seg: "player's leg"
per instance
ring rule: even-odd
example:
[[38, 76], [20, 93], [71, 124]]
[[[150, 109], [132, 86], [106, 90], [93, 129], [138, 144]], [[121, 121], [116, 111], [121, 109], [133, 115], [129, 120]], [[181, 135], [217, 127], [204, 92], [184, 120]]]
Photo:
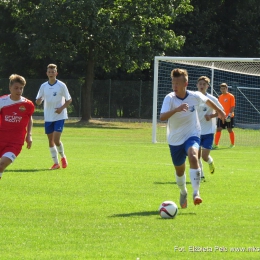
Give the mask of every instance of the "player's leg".
[[213, 159], [210, 155], [210, 151], [212, 148], [213, 138], [213, 134], [208, 134], [204, 136], [202, 147], [203, 147], [202, 153], [202, 157], [204, 161], [208, 163], [211, 175], [212, 174], [213, 174], [215, 170], [215, 168], [214, 164]]
[[187, 208], [187, 191], [186, 182], [185, 165], [186, 155], [183, 145], [177, 146], [173, 146], [169, 145], [172, 161], [174, 165], [175, 169], [175, 174], [176, 182], [180, 190], [180, 204], [181, 208]]
[[68, 165], [68, 163], [64, 152], [64, 148], [63, 144], [61, 140], [61, 136], [64, 126], [64, 124], [65, 120], [58, 120], [60, 121], [56, 121], [54, 127], [54, 142], [57, 148], [57, 150], [61, 157], [61, 160], [62, 168], [66, 168]]
[[205, 178], [203, 170], [202, 157], [201, 158], [202, 152], [202, 147], [199, 148], [198, 158], [199, 162], [199, 166], [201, 170], [201, 182], [206, 180], [205, 179]]
[[4, 155], [3, 155], [1, 159], [0, 160], [0, 178], [1, 180], [4, 171], [7, 167], [9, 165], [12, 163], [12, 160]]
[[11, 144], [9, 143], [7, 144], [2, 144], [0, 147], [0, 155], [2, 155], [0, 161], [0, 180], [2, 176], [5, 169], [14, 161], [21, 151], [22, 149], [22, 145]]
[[213, 149], [217, 149], [218, 147], [221, 136], [221, 132], [223, 128], [224, 130], [225, 126], [222, 121], [218, 118], [217, 121], [217, 130], [215, 134], [215, 138], [214, 142]]
[[54, 164], [53, 165], [50, 169], [51, 170], [59, 169], [60, 167], [58, 160], [58, 152], [54, 142], [54, 122], [45, 122], [45, 132], [47, 135], [48, 140], [49, 144], [49, 148], [52, 159]]
[[200, 140], [198, 137], [190, 137], [185, 143], [185, 149], [187, 153], [190, 165], [190, 178], [193, 190], [193, 200], [195, 205], [202, 203], [202, 200], [200, 196], [199, 192], [201, 177], [201, 170], [199, 166], [198, 153], [199, 152]]
[[231, 145], [230, 143], [230, 148], [233, 148], [235, 145], [235, 135], [233, 130], [234, 126], [234, 118], [235, 117], [231, 118], [231, 121], [227, 123], [227, 129], [229, 133], [230, 141]]

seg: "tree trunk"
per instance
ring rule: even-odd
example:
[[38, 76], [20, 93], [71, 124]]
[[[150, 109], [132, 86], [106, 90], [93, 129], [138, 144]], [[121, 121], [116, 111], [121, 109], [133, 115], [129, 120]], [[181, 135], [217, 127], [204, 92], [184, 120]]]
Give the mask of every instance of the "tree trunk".
[[85, 82], [82, 89], [82, 116], [81, 121], [89, 121], [91, 118], [91, 94], [92, 86], [94, 78], [94, 50], [91, 46], [89, 49], [89, 55], [87, 65], [86, 75]]

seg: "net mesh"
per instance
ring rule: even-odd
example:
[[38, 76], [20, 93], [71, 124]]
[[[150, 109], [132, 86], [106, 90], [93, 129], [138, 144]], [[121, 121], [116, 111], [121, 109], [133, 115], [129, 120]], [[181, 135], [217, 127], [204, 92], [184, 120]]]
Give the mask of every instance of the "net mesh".
[[[158, 72], [157, 109], [156, 142], [166, 142], [166, 122], [161, 122], [159, 119], [160, 110], [165, 96], [172, 91], [170, 74], [172, 69], [179, 68], [185, 69], [188, 71], [189, 79], [188, 90], [197, 90], [197, 79], [201, 76], [208, 76], [211, 80], [211, 90], [209, 87], [208, 91], [217, 97], [221, 94], [219, 86], [224, 82], [228, 84], [230, 93], [234, 95], [236, 99], [235, 118], [235, 127], [236, 145], [259, 145], [260, 143], [260, 87], [260, 60], [256, 59], [251, 61], [224, 61], [226, 60], [220, 61], [208, 60], [204, 61], [192, 60], [175, 60], [174, 58], [167, 60], [159, 60], [158, 65]], [[227, 130], [222, 130], [220, 146], [229, 146], [230, 142]]]

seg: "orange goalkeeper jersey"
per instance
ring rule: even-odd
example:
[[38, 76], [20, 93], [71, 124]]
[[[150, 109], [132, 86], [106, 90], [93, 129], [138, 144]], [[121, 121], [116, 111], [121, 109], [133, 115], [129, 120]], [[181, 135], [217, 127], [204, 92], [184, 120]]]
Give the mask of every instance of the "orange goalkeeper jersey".
[[[234, 95], [230, 94], [232, 93], [229, 93], [229, 92], [225, 94], [221, 94], [218, 99], [219, 99], [219, 101], [223, 107], [226, 114], [227, 116], [230, 112], [231, 107], [235, 107], [235, 99]], [[232, 115], [233, 118], [234, 114], [234, 112]]]

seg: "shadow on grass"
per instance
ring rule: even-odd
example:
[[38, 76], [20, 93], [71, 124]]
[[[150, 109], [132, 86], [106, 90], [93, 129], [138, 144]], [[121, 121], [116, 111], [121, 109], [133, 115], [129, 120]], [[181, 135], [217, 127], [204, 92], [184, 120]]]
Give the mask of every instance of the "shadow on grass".
[[[175, 184], [175, 185], [178, 183], [174, 182], [154, 182], [154, 184], [163, 184], [161, 185], [170, 184]], [[191, 184], [191, 182], [186, 182], [186, 184]]]
[[[142, 129], [143, 127], [138, 126], [138, 124], [136, 123], [140, 123], [142, 122], [130, 122], [110, 121], [101, 121], [97, 120], [83, 121], [71, 121], [69, 120], [65, 122], [65, 126], [77, 128], [91, 128], [110, 129]], [[44, 127], [44, 121], [38, 122], [36, 121], [38, 120], [34, 120], [34, 124], [32, 125], [39, 127]]]
[[212, 149], [211, 151], [217, 151], [221, 150], [232, 149], [229, 147], [220, 147], [216, 149]]
[[49, 171], [51, 170], [44, 168], [46, 169], [25, 169], [19, 170], [21, 169], [15, 170], [5, 170], [5, 172], [36, 172], [45, 171]]
[[[111, 216], [108, 217], [127, 217], [144, 216], [150, 216], [159, 215], [159, 212], [157, 211], [144, 211], [142, 212], [135, 212], [129, 213], [115, 214]], [[182, 212], [178, 212], [178, 215], [196, 215], [196, 213], [192, 212], [188, 212], [186, 213]]]

